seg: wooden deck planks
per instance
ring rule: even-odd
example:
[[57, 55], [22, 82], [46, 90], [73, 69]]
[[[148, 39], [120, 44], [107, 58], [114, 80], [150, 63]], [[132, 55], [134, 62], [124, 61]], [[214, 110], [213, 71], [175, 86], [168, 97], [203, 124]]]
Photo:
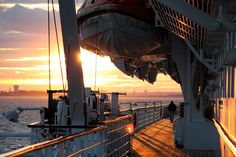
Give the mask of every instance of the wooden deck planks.
[[193, 151], [183, 152], [180, 150], [175, 148], [174, 143], [173, 127], [171, 123], [167, 119], [163, 119], [151, 125], [140, 131], [134, 135], [131, 142], [132, 148], [132, 157], [200, 157], [204, 156], [209, 157], [215, 157], [215, 153], [212, 151]]

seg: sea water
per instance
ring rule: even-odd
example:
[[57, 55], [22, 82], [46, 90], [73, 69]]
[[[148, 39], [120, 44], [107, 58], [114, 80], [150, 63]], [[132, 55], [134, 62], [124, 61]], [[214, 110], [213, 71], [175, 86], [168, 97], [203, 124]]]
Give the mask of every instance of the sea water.
[[[45, 97], [7, 97], [3, 96], [5, 97], [0, 97], [0, 133], [3, 132], [11, 133], [22, 132], [30, 132], [30, 129], [26, 126], [29, 124], [40, 120], [40, 116], [39, 111], [25, 111], [19, 115], [19, 122], [16, 123], [8, 121], [5, 117], [2, 116], [2, 113], [20, 106], [23, 107], [47, 106], [47, 98]], [[30, 138], [26, 138], [20, 137], [16, 138], [10, 137], [5, 137], [1, 138], [0, 136], [0, 153], [15, 149], [26, 145], [30, 144]]]

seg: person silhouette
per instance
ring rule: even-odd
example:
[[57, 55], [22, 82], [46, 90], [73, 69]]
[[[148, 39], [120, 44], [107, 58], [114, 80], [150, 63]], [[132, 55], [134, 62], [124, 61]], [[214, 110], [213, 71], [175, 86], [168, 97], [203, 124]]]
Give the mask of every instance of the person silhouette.
[[173, 123], [174, 119], [174, 115], [177, 107], [176, 106], [172, 100], [168, 106], [169, 116], [169, 118], [171, 123]]

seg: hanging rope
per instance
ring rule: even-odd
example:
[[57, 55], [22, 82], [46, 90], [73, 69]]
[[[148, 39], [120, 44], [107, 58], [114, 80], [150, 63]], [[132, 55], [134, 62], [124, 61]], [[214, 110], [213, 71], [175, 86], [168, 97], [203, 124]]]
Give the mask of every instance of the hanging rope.
[[[96, 91], [97, 77], [97, 59], [98, 51], [97, 53], [98, 47], [97, 49], [98, 41], [98, 37], [96, 37], [96, 43], [95, 56], [95, 76], [94, 89]], [[97, 28], [97, 32], [98, 34], [98, 30], [99, 28], [98, 29], [99, 25], [99, 21], [98, 19]]]
[[95, 63], [95, 81], [94, 90], [96, 90], [97, 78], [97, 50], [96, 50]]
[[50, 1], [52, 2], [53, 18], [54, 22], [54, 26], [56, 35], [56, 38], [58, 53], [60, 65], [60, 69], [62, 82], [64, 97], [66, 93], [65, 92], [65, 87], [64, 78], [62, 66], [61, 56], [60, 52], [60, 48], [58, 34], [57, 23], [55, 13], [54, 0]]
[[[62, 65], [62, 61], [60, 51], [60, 47], [58, 33], [57, 22], [56, 17], [54, 4], [54, 0], [51, 0], [52, 8], [53, 18], [55, 33], [56, 37], [56, 41], [58, 53], [59, 60], [60, 66], [61, 79], [62, 83], [63, 93], [64, 99], [66, 95], [65, 87], [64, 78], [64, 77]], [[61, 121], [63, 116], [62, 115], [63, 112], [61, 112], [60, 117], [59, 125], [61, 125]], [[68, 118], [67, 121], [68, 125], [70, 122], [70, 121]], [[70, 113], [67, 114], [70, 115]]]
[[48, 18], [47, 16], [48, 20], [48, 62], [49, 70], [48, 68], [49, 72], [49, 90], [51, 90], [51, 55], [50, 48], [51, 50], [50, 45], [50, 1], [49, 0], [47, 1], [48, 5]]

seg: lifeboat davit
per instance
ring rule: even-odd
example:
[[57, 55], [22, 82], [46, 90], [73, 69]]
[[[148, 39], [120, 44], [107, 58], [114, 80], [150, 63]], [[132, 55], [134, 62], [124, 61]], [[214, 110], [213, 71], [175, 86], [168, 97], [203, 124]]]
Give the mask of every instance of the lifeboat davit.
[[[112, 61], [121, 71], [130, 76], [136, 76], [141, 79], [153, 83], [156, 79], [158, 71], [155, 64], [159, 58], [161, 62], [169, 52], [166, 48], [168, 45], [166, 38], [167, 32], [161, 27], [155, 27], [155, 15], [153, 11], [150, 7], [147, 7], [148, 0], [87, 0], [78, 11], [77, 15], [81, 46], [86, 49], [99, 55], [109, 55]], [[143, 60], [149, 56], [156, 56], [154, 65], [152, 61], [148, 62]]]

